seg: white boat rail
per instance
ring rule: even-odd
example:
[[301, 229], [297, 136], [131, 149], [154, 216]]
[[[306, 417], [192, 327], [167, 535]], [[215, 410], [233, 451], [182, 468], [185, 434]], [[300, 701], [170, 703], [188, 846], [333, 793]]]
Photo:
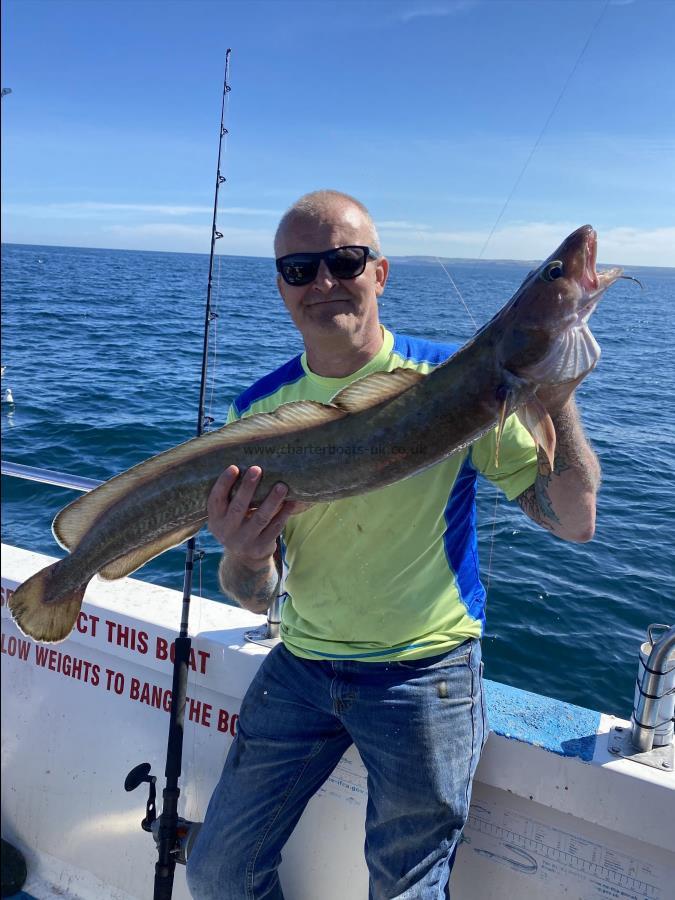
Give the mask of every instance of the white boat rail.
[[35, 467], [6, 461], [1, 461], [1, 474], [75, 490], [87, 492], [99, 486], [102, 482], [98, 480], [82, 477], [39, 467]]
[[[3, 460], [0, 464], [2, 475], [28, 480], [83, 492], [88, 492], [101, 485], [102, 481], [74, 475], [40, 467], [35, 467]], [[279, 640], [281, 613], [281, 602], [282, 592], [269, 609], [266, 624], [262, 626], [252, 629], [246, 634], [247, 640], [267, 646], [271, 646]]]

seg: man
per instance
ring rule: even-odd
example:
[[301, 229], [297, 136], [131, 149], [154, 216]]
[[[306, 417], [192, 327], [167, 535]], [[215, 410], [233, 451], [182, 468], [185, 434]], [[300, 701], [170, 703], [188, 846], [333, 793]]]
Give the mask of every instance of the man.
[[[322, 785], [352, 741], [357, 747], [369, 776], [365, 850], [372, 900], [429, 900], [443, 895], [468, 811], [472, 779], [487, 732], [481, 679], [480, 644], [485, 594], [478, 575], [474, 503], [476, 472], [481, 471], [519, 503], [531, 518], [565, 540], [589, 540], [593, 533], [599, 466], [583, 435], [569, 386], [538, 394], [557, 427], [557, 444], [554, 471], [513, 415], [506, 423], [496, 466], [494, 432], [417, 476], [363, 496], [305, 508], [285, 501], [286, 486], [277, 484], [257, 509], [249, 509], [262, 470], [251, 465], [231, 498], [239, 473], [233, 465], [221, 475], [209, 499], [209, 528], [225, 549], [220, 571], [222, 590], [252, 612], [265, 613], [279, 591], [280, 573], [274, 553], [280, 536], [288, 569], [281, 630], [283, 642], [266, 657], [243, 702], [238, 731], [188, 865], [188, 882], [195, 898], [283, 898], [277, 872], [283, 846], [312, 794]], [[378, 303], [389, 273], [370, 214], [356, 199], [334, 191], [319, 191], [301, 198], [282, 218], [275, 240], [279, 292], [304, 341], [305, 353], [256, 383], [236, 400], [230, 418], [268, 411], [299, 398], [327, 402], [346, 385], [373, 372], [405, 366], [425, 373], [448, 357], [454, 348], [390, 334], [379, 322]]]

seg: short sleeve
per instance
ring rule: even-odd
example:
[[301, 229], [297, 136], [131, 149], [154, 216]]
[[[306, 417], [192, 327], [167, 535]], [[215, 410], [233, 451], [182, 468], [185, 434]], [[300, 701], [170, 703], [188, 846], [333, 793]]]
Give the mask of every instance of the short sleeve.
[[514, 413], [506, 420], [499, 448], [499, 466], [496, 465], [496, 428], [489, 431], [473, 444], [471, 450], [471, 459], [475, 468], [502, 490], [509, 500], [513, 500], [534, 483], [538, 471], [536, 447], [532, 438]]

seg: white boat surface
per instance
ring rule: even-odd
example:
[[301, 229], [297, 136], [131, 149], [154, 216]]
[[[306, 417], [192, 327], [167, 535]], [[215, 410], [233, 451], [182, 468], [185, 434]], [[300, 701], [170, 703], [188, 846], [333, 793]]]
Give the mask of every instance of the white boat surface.
[[[182, 594], [129, 577], [118, 582], [91, 581], [75, 631], [59, 645], [39, 645], [19, 633], [5, 605], [15, 586], [54, 559], [23, 549], [2, 545], [2, 835], [26, 854], [29, 876], [24, 890], [36, 898], [144, 900], [152, 895], [156, 849], [151, 836], [141, 830], [147, 796], [144, 786], [129, 794], [122, 788], [127, 772], [146, 760], [158, 778], [158, 803], [161, 807], [172, 671], [168, 651], [179, 625]], [[656, 768], [621, 756], [616, 749], [630, 722], [487, 680], [486, 684], [491, 732], [477, 772], [470, 814], [451, 881], [452, 900], [493, 900], [543, 898], [547, 900], [670, 900], [675, 894], [675, 775], [667, 762]], [[209, 599], [193, 598], [190, 619], [193, 650], [189, 679], [179, 813], [189, 820], [201, 820], [236, 729], [237, 712], [247, 687], [268, 649], [245, 639], [245, 632], [264, 623], [265, 618]], [[366, 775], [353, 746], [309, 805], [283, 853], [281, 880], [287, 900], [364, 900], [367, 896], [367, 872], [363, 857]], [[175, 900], [188, 900], [184, 866], [176, 866]]]

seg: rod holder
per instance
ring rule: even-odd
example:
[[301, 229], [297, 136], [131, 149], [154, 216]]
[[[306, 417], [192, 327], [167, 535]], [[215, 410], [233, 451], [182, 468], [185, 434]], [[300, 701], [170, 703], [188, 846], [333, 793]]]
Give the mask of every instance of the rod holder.
[[269, 647], [275, 646], [280, 640], [281, 603], [286, 594], [282, 594], [277, 596], [268, 611], [267, 620], [265, 624], [254, 629], [247, 630], [244, 635], [247, 641]]
[[[634, 748], [641, 752], [648, 752], [656, 748], [667, 746], [673, 741], [673, 717], [675, 702], [675, 626], [651, 625], [648, 631], [649, 640], [641, 645], [633, 713], [631, 719], [631, 741]], [[658, 628], [666, 629], [658, 639], [654, 640], [652, 632]]]

